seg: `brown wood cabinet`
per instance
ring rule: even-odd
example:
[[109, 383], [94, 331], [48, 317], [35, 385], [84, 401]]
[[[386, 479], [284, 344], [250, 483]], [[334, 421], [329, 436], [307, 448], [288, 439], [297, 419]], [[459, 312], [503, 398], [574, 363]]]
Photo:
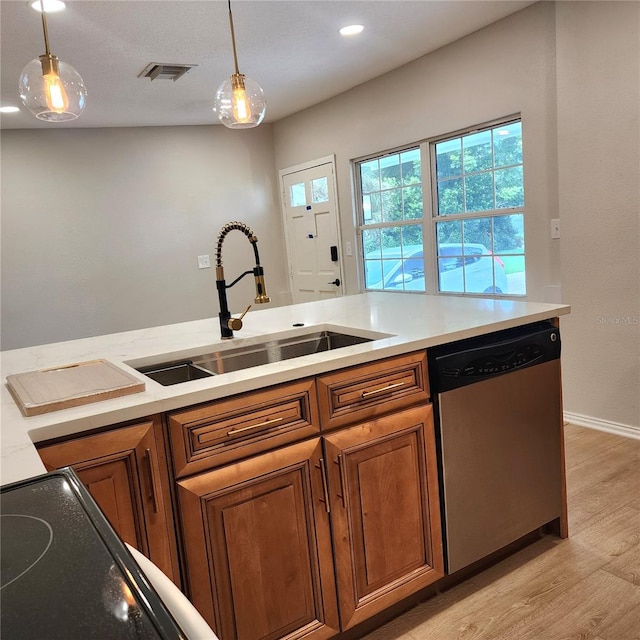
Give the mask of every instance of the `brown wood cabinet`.
[[433, 413], [431, 404], [406, 410], [329, 434], [325, 439], [339, 604], [343, 630], [355, 625], [444, 576]]
[[112, 526], [122, 539], [148, 557], [179, 586], [179, 573], [166, 458], [161, 419], [157, 417], [137, 424], [115, 428], [105, 432], [38, 447], [40, 456], [49, 471], [70, 465], [76, 472], [104, 513]]
[[[323, 639], [350, 628], [444, 576], [433, 413], [429, 400], [425, 354], [421, 352], [339, 371], [322, 377], [254, 392], [169, 415], [189, 597], [222, 640]], [[263, 452], [282, 436], [307, 440]], [[331, 432], [320, 438], [318, 422]], [[181, 477], [194, 470], [203, 471], [190, 477]], [[237, 461], [222, 467], [235, 454]]]
[[266, 640], [302, 638], [317, 640], [330, 637], [339, 631], [330, 531], [321, 440], [312, 439], [177, 482], [184, 539], [190, 599], [223, 640]]

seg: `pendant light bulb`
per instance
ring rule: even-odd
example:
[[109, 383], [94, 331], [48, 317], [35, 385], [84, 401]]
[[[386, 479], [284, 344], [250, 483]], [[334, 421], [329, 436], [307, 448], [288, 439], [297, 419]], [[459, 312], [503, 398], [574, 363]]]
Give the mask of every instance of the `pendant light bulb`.
[[232, 14], [229, 0], [229, 18], [235, 67], [235, 73], [218, 87], [216, 94], [214, 109], [220, 122], [227, 127], [232, 129], [256, 127], [262, 122], [266, 113], [266, 103], [263, 91], [259, 84], [239, 72], [238, 65]]
[[47, 106], [50, 111], [59, 115], [65, 113], [69, 107], [69, 100], [63, 84], [60, 78], [58, 61], [55, 56], [45, 56], [40, 57], [42, 68], [42, 72], [44, 83], [44, 93]]
[[234, 116], [237, 121], [241, 123], [246, 123], [250, 121], [251, 117], [251, 108], [247, 96], [243, 74], [234, 74], [231, 78], [233, 96], [232, 97], [232, 107]]
[[24, 68], [19, 79], [19, 94], [23, 103], [36, 118], [49, 122], [63, 122], [76, 119], [82, 112], [86, 104], [86, 88], [81, 77], [72, 66], [61, 61], [49, 51], [48, 35], [44, 7], [42, 7], [42, 19], [46, 53], [31, 61]]

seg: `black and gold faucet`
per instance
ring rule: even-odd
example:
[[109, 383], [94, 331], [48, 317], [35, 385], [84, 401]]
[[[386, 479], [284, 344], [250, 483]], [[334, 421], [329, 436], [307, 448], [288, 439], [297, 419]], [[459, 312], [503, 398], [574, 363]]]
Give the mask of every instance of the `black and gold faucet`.
[[[237, 221], [225, 224], [218, 235], [215, 255], [216, 273], [216, 279], [220, 308], [219, 319], [220, 317], [221, 338], [226, 339], [233, 338], [233, 332], [242, 329], [242, 319], [251, 306], [250, 304], [239, 318], [232, 318], [228, 306], [226, 290], [232, 287], [246, 275], [253, 274], [255, 279], [256, 295], [254, 300], [255, 304], [269, 303], [270, 299], [266, 292], [263, 269], [260, 262], [257, 246], [258, 239], [247, 225]], [[255, 267], [243, 273], [227, 286], [225, 281], [222, 260], [222, 244], [228, 233], [234, 229], [243, 232], [247, 237], [253, 248], [255, 259]]]

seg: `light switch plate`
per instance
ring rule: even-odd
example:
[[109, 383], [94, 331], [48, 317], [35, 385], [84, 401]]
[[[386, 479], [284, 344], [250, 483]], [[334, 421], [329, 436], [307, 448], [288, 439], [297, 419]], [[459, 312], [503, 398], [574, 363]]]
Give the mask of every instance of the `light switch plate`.
[[198, 256], [198, 267], [199, 269], [203, 269], [210, 268], [211, 264], [210, 263], [210, 256], [208, 255], [202, 255]]
[[351, 242], [347, 241], [345, 244], [346, 254], [346, 256], [351, 257], [353, 254], [352, 250], [352, 246]]
[[551, 238], [554, 239], [559, 239], [560, 237], [560, 219], [552, 219], [551, 222]]

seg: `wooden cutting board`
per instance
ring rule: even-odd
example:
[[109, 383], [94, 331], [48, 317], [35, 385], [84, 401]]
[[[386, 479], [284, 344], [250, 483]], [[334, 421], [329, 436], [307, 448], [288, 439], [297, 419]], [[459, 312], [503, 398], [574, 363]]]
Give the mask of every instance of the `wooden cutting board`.
[[144, 391], [146, 384], [106, 360], [94, 360], [64, 366], [10, 375], [6, 379], [8, 388], [24, 416], [32, 416]]

